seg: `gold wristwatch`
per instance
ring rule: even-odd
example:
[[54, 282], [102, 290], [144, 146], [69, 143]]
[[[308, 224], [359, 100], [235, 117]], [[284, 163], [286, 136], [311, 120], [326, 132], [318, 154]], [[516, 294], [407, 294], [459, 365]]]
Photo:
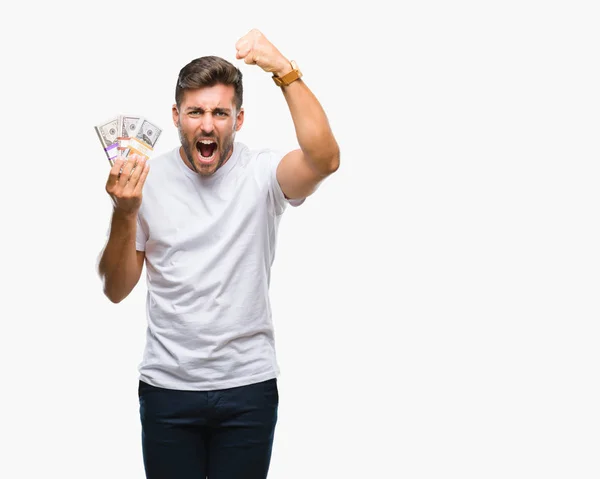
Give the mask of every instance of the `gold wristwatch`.
[[280, 77], [273, 74], [273, 79], [276, 84], [281, 87], [286, 86], [299, 79], [302, 77], [302, 73], [298, 68], [296, 62], [292, 60], [291, 62], [292, 70], [288, 73]]

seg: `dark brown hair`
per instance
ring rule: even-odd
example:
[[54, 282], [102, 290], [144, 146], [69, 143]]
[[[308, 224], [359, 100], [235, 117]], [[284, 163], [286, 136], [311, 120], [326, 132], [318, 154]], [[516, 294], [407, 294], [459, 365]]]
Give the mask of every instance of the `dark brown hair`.
[[214, 86], [218, 84], [229, 85], [234, 85], [234, 102], [237, 110], [239, 111], [242, 105], [243, 97], [242, 72], [232, 64], [222, 58], [215, 56], [205, 56], [193, 60], [180, 70], [175, 91], [175, 99], [178, 108], [184, 96], [185, 90]]

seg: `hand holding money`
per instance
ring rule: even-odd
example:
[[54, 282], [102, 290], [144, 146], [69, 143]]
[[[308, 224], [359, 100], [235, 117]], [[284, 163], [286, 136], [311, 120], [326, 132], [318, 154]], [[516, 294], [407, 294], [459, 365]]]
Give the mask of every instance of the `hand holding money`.
[[145, 157], [136, 154], [132, 154], [125, 158], [119, 155], [116, 159], [110, 171], [106, 186], [106, 191], [111, 197], [115, 209], [126, 215], [136, 215], [142, 203], [142, 192], [143, 186], [148, 174], [150, 166]]

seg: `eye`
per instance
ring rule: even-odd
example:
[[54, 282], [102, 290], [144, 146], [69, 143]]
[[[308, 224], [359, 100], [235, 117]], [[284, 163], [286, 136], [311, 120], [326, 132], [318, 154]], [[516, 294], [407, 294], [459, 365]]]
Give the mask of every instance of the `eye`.
[[199, 111], [192, 111], [188, 114], [191, 116], [197, 116], [201, 114], [201, 112]]
[[217, 111], [215, 114], [218, 116], [220, 116], [224, 117], [228, 116], [226, 112], [221, 111]]

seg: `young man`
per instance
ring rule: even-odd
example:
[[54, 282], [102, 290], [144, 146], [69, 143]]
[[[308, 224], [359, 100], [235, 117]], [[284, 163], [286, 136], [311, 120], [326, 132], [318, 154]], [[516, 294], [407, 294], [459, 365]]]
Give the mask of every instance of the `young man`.
[[298, 207], [339, 165], [340, 152], [322, 107], [303, 81], [295, 63], [289, 61], [258, 30], [252, 30], [236, 43], [236, 57], [271, 73], [289, 106], [300, 148], [281, 156], [268, 149], [252, 151], [234, 139], [244, 122], [242, 74], [236, 67], [222, 58], [211, 56], [195, 59], [180, 71], [172, 113], [182, 146], [151, 160], [152, 166], [138, 158], [116, 159], [105, 187], [114, 204], [110, 234], [98, 266], [106, 296], [117, 304], [130, 293], [139, 280], [145, 260], [147, 272], [147, 342], [140, 370], [139, 394], [144, 462], [148, 479], [260, 479], [267, 477], [278, 409], [277, 366], [269, 300], [270, 269], [274, 258], [278, 223], [288, 203]]

